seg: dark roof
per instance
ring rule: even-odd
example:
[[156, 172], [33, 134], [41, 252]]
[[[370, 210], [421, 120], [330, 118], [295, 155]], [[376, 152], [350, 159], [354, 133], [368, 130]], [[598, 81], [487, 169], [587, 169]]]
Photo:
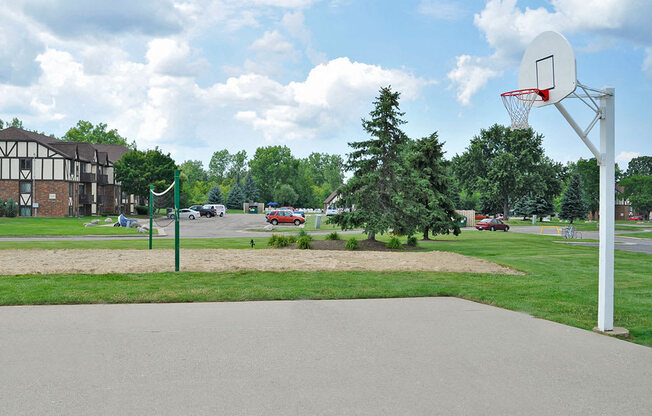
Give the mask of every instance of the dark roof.
[[108, 160], [113, 163], [114, 162], [121, 159], [123, 155], [132, 151], [128, 147], [121, 145], [99, 144], [94, 144], [94, 147], [98, 149], [99, 151], [108, 153]]
[[57, 142], [50, 145], [64, 155], [72, 159], [76, 158], [77, 152], [77, 143], [63, 142]]
[[0, 140], [27, 141], [35, 141], [60, 153], [69, 158], [74, 159], [77, 153], [80, 160], [90, 162], [94, 160], [96, 149], [98, 152], [98, 163], [105, 164], [112, 163], [120, 159], [125, 154], [131, 151], [128, 147], [120, 145], [98, 144], [93, 144], [85, 142], [74, 142], [64, 141], [48, 136], [14, 127], [9, 127], [0, 131]]
[[328, 204], [334, 200], [337, 195], [339, 195], [339, 189], [337, 189], [331, 193], [324, 201], [324, 204]]
[[92, 162], [95, 157], [95, 153], [96, 149], [92, 144], [84, 142], [77, 142], [77, 144], [79, 159], [83, 161]]
[[97, 155], [98, 160], [98, 164], [104, 165], [108, 165], [109, 164], [108, 155], [106, 152], [102, 152], [98, 151]]
[[56, 138], [25, 130], [14, 127], [8, 127], [0, 131], [0, 140], [30, 141], [36, 141], [42, 144], [49, 144], [54, 143], [59, 141]]

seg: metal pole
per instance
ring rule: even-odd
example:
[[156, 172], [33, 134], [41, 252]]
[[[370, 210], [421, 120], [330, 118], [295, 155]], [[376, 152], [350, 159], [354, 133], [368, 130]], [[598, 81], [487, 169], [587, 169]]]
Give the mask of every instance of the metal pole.
[[179, 221], [180, 199], [180, 194], [179, 179], [180, 171], [175, 169], [174, 175], [175, 187], [174, 185], [175, 211], [175, 271], [178, 272], [179, 270]]
[[149, 200], [149, 249], [152, 250], [153, 223], [153, 185], [150, 185]]
[[598, 330], [603, 331], [613, 331], [614, 293], [614, 241], [615, 219], [615, 107], [615, 88], [605, 87], [606, 94], [600, 97], [600, 104], [602, 116], [600, 123], [600, 149], [602, 162], [600, 166], [600, 214], [599, 223], [600, 227], [599, 234], [599, 294], [598, 317]]

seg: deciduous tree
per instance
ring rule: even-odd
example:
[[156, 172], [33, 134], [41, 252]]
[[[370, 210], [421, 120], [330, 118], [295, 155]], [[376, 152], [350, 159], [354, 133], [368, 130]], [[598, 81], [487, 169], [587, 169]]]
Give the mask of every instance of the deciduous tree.
[[116, 129], [106, 130], [108, 126], [104, 123], [100, 123], [95, 127], [90, 121], [80, 120], [75, 127], [73, 127], [67, 131], [61, 140], [79, 142], [85, 142], [101, 144], [123, 145], [135, 149], [135, 142], [129, 144], [126, 138], [119, 135]]

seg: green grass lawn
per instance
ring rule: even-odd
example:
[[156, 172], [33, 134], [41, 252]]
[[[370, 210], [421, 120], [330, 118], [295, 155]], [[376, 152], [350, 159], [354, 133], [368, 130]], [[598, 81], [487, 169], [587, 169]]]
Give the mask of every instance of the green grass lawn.
[[[436, 241], [419, 243], [427, 250], [449, 251], [480, 258], [512, 267], [524, 272], [523, 277], [474, 273], [399, 272], [393, 273], [363, 272], [289, 272], [177, 273], [82, 275], [44, 275], [0, 276], [0, 305], [32, 304], [170, 302], [364, 298], [427, 296], [455, 296], [528, 313], [534, 316], [590, 330], [596, 325], [598, 282], [598, 248], [556, 244], [560, 237], [506, 233], [486, 233], [466, 232], [459, 236], [438, 236]], [[616, 251], [615, 311], [614, 324], [629, 328], [634, 342], [652, 347], [652, 263], [648, 254]], [[146, 240], [129, 241], [55, 242], [19, 242], [25, 245], [1, 243], [0, 248], [147, 248]], [[181, 248], [248, 248], [250, 239], [182, 239]], [[172, 240], [154, 240], [154, 248], [172, 248]], [[267, 238], [255, 238], [256, 249], [265, 248]]]
[[[26, 217], [18, 217], [12, 218], [0, 217], [0, 237], [21, 236], [61, 236], [84, 235], [133, 235], [138, 233], [135, 228], [128, 229], [121, 227], [106, 227], [104, 220], [108, 217], [101, 217], [66, 218]], [[84, 223], [90, 222], [93, 220], [99, 220], [98, 226], [93, 227], [84, 227]], [[146, 218], [130, 217], [128, 218], [138, 218], [140, 224], [149, 225], [149, 220]], [[117, 216], [112, 216], [113, 222], [117, 222]]]
[[619, 236], [626, 237], [645, 238], [652, 238], [652, 232], [642, 232], [640, 233], [633, 233], [623, 234], [619, 234]]
[[[526, 221], [518, 220], [511, 220], [504, 221], [511, 226], [534, 226], [538, 227], [543, 226], [548, 226], [569, 227], [569, 223], [560, 221], [558, 218], [552, 218], [550, 222], [537, 221], [536, 224], [532, 224], [531, 219]], [[572, 225], [579, 231], [599, 231], [598, 222], [577, 220]], [[615, 228], [616, 231], [635, 231], [640, 228], [646, 226], [639, 224], [633, 223], [630, 221], [625, 220], [621, 221], [616, 221]]]

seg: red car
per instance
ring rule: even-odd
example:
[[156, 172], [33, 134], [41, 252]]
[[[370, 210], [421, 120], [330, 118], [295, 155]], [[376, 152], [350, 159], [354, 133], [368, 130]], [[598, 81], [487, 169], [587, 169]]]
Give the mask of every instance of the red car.
[[277, 211], [273, 211], [266, 215], [266, 221], [274, 225], [281, 223], [292, 223], [297, 226], [301, 224], [305, 223], [305, 218], [299, 216], [293, 215], [292, 211], [284, 210], [279, 210]]
[[499, 219], [492, 219], [488, 218], [482, 220], [476, 224], [476, 228], [480, 231], [485, 230], [495, 231], [498, 230], [502, 230], [506, 232], [509, 230], [509, 225], [503, 222]]
[[641, 216], [633, 216], [628, 218], [629, 221], [643, 221], [643, 217]]

